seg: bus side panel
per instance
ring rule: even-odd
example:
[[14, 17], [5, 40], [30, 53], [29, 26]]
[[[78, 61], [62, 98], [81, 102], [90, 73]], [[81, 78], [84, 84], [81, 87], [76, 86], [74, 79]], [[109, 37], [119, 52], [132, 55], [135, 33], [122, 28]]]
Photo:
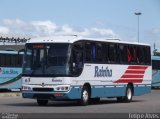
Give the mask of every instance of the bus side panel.
[[22, 85], [21, 79], [20, 79], [17, 81], [6, 85], [0, 86], [0, 89], [20, 89]]
[[80, 87], [74, 86], [73, 86], [68, 94], [67, 92], [63, 98], [70, 99], [80, 99], [81, 97], [81, 93], [82, 89]]
[[151, 86], [145, 85], [138, 85], [134, 87], [134, 96], [138, 96], [146, 94], [151, 92]]
[[152, 73], [152, 86], [153, 88], [160, 87], [160, 70], [153, 70]]
[[21, 76], [22, 68], [5, 68], [1, 67], [0, 70], [0, 74], [1, 72], [0, 77], [0, 89], [8, 89], [17, 88], [21, 88], [22, 84], [21, 80]]
[[115, 86], [117, 87], [113, 86], [105, 86], [102, 88], [101, 88], [97, 86], [97, 88], [95, 85], [95, 88], [92, 88], [92, 93], [91, 97], [93, 98], [98, 97], [114, 97], [121, 96], [125, 96], [125, 92], [126, 88], [125, 86]]

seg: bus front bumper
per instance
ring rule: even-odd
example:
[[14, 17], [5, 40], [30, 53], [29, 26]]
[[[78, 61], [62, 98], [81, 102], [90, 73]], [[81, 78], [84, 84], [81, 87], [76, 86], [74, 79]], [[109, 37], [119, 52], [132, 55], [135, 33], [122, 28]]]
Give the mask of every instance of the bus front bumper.
[[29, 90], [25, 91], [22, 91], [22, 97], [25, 98], [36, 99], [40, 99], [55, 100], [69, 100], [80, 99], [81, 95], [81, 90], [83, 90], [79, 87], [80, 88], [76, 87], [72, 86], [74, 87], [71, 87], [69, 91], [65, 92], [62, 91], [58, 92], [53, 92], [55, 91], [51, 92], [42, 92]]

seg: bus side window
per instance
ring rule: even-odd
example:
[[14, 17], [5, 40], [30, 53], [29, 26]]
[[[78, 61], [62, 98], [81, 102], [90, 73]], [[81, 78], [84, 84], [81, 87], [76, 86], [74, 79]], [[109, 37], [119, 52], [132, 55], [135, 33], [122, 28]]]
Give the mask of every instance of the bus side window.
[[111, 63], [115, 63], [116, 61], [116, 45], [114, 44], [109, 44], [109, 54], [108, 52], [109, 56], [108, 54], [109, 58], [109, 61], [107, 62]]
[[133, 51], [134, 64], [135, 62], [135, 64], [139, 64], [139, 58], [137, 56], [137, 47], [135, 45], [133, 48], [134, 53]]
[[5, 54], [1, 54], [1, 66], [4, 67], [5, 65]]
[[0, 54], [0, 68], [2, 65], [2, 54]]
[[102, 52], [103, 52], [103, 48], [104, 49], [102, 44], [100, 43], [99, 43], [95, 46], [97, 46], [96, 49], [97, 49], [96, 52], [97, 50], [96, 54], [97, 58], [96, 56], [96, 62], [98, 63], [102, 63], [104, 61], [103, 58], [104, 60], [103, 56], [104, 56]]
[[11, 66], [16, 67], [15, 63], [16, 65], [16, 61], [17, 62], [19, 61], [15, 59], [15, 57], [16, 55], [11, 54]]
[[16, 67], [22, 67], [22, 65], [23, 55], [21, 53], [20, 55], [16, 55], [15, 58], [17, 61], [16, 65], [15, 63]]
[[91, 56], [92, 52], [91, 45], [92, 44], [88, 43], [86, 44], [85, 45], [85, 61], [87, 62], [91, 62], [92, 60], [92, 54]]
[[91, 58], [92, 62], [95, 62], [96, 60], [97, 55], [96, 52], [97, 48], [96, 50], [96, 45], [94, 44], [90, 44], [92, 45], [91, 54]]
[[105, 44], [103, 48], [104, 54], [104, 60], [107, 64], [109, 60], [109, 45], [107, 44]]
[[128, 58], [128, 63], [131, 64], [135, 64], [135, 57], [134, 46], [133, 45], [129, 45], [127, 50]]
[[158, 60], [152, 60], [152, 69], [155, 70], [160, 70], [160, 61]]
[[94, 43], [87, 43], [85, 46], [85, 61], [91, 63], [91, 62], [95, 62], [96, 60], [96, 44]]
[[118, 52], [119, 62], [122, 64], [126, 64], [127, 62], [127, 49], [125, 45], [121, 44], [119, 46]]
[[22, 66], [23, 55], [22, 54], [18, 56], [17, 54], [18, 60], [17, 58], [18, 61], [17, 66], [20, 67]]
[[75, 75], [79, 75], [82, 71], [83, 65], [83, 45], [81, 44], [76, 44], [73, 46], [72, 53], [72, 70]]
[[127, 48], [127, 52], [128, 62], [130, 65], [131, 61], [131, 57], [132, 59], [131, 53], [129, 48]]
[[4, 57], [7, 58], [5, 60], [5, 64], [7, 67], [11, 67], [11, 56], [12, 55], [8, 54]]
[[127, 50], [128, 58], [128, 63], [131, 64], [137, 64], [138, 62], [137, 54], [137, 50], [135, 46], [131, 45], [129, 45]]
[[151, 63], [151, 56], [150, 53], [151, 55], [150, 51], [150, 47], [147, 47], [146, 45], [145, 50], [145, 64], [150, 65]]
[[145, 60], [144, 55], [144, 50], [143, 46], [139, 46], [138, 48], [137, 46], [137, 56], [139, 60], [139, 64], [144, 64], [144, 58]]

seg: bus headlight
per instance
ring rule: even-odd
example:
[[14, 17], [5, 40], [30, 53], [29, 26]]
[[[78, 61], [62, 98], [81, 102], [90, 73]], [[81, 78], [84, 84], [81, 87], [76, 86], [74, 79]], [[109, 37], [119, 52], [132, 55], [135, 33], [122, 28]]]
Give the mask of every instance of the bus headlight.
[[26, 86], [22, 86], [22, 90], [26, 91], [27, 90], [31, 90], [31, 87]]
[[55, 89], [55, 91], [68, 91], [70, 87], [71, 86], [57, 86]]

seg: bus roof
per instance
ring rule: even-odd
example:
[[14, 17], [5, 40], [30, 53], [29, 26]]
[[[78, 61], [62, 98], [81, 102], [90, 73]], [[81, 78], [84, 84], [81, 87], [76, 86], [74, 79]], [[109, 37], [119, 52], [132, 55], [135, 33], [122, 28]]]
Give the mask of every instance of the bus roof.
[[160, 56], [151, 56], [151, 59], [154, 60], [160, 60]]
[[116, 43], [130, 44], [141, 45], [145, 45], [150, 46], [149, 44], [134, 42], [120, 41], [119, 39], [107, 38], [87, 38], [81, 37], [74, 35], [72, 36], [57, 36], [47, 37], [43, 37], [33, 38], [27, 41], [27, 43], [74, 43], [74, 42], [82, 40], [95, 41], [107, 42]]

